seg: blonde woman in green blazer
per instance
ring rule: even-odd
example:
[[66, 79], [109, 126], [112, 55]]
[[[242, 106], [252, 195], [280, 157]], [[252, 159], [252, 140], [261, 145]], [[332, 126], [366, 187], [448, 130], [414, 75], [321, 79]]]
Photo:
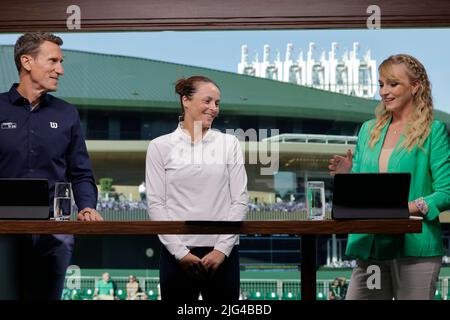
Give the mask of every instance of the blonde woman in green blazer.
[[[365, 122], [361, 127], [354, 157], [349, 149], [346, 156], [334, 156], [330, 161], [330, 173], [349, 172], [409, 172], [412, 177], [409, 196], [409, 210], [411, 215], [423, 218], [422, 233], [418, 234], [395, 235], [349, 234], [346, 254], [357, 258], [357, 266], [353, 271], [346, 299], [433, 299], [444, 252], [439, 217], [440, 212], [450, 209], [450, 149], [448, 132], [444, 123], [433, 119], [433, 106], [429, 79], [424, 66], [412, 56], [402, 54], [389, 57], [379, 66], [381, 103], [376, 110], [376, 119]], [[380, 267], [380, 283], [372, 282], [373, 269], [377, 271]]]

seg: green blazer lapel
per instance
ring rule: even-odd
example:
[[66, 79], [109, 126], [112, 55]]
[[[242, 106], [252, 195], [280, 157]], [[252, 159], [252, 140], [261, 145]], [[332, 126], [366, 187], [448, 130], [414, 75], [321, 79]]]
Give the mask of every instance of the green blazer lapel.
[[[402, 157], [406, 155], [407, 151], [405, 148], [401, 146], [405, 138], [403, 134], [401, 134], [399, 139], [396, 144], [389, 158], [388, 163], [387, 172], [395, 172], [398, 164]], [[376, 169], [379, 173], [379, 158], [384, 141], [390, 124], [392, 120], [392, 116], [386, 124], [382, 130], [380, 134], [380, 139], [374, 147], [374, 157], [376, 160]]]
[[407, 153], [407, 149], [404, 147], [400, 147], [403, 142], [405, 138], [403, 134], [402, 133], [390, 157], [388, 164], [388, 171], [391, 172], [391, 171], [395, 172], [398, 164], [400, 162], [401, 158], [405, 156]]
[[[385, 125], [382, 130], [380, 134], [380, 138], [373, 148], [373, 153], [374, 157], [373, 157], [376, 162], [375, 164], [374, 162], [374, 167], [376, 170], [376, 172], [379, 172], [379, 159], [381, 151], [382, 145], [383, 147], [384, 142], [387, 132], [387, 130], [392, 120], [392, 116]], [[391, 156], [389, 160], [388, 167], [389, 169], [389, 164], [391, 160], [392, 156]]]

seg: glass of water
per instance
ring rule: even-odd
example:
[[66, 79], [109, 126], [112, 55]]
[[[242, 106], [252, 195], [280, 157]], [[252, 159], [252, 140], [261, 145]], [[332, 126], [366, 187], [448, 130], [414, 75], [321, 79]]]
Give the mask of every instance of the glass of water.
[[310, 220], [323, 220], [325, 217], [325, 190], [323, 181], [308, 181], [306, 187], [306, 193], [307, 197], [306, 201], [307, 207], [307, 218]]
[[55, 185], [54, 208], [54, 213], [53, 220], [60, 221], [66, 220], [70, 220], [71, 215], [73, 210], [73, 195], [71, 183], [63, 182], [57, 182]]

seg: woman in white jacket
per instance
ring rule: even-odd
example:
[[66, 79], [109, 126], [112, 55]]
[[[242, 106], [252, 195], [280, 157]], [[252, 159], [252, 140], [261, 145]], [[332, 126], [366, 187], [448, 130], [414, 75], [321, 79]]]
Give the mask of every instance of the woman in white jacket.
[[[178, 80], [175, 87], [176, 93], [180, 96], [181, 112], [179, 125], [174, 132], [154, 139], [148, 146], [146, 165], [146, 188], [150, 220], [204, 220], [239, 221], [244, 219], [248, 209], [247, 178], [240, 144], [236, 137], [211, 129], [212, 122], [219, 112], [220, 90], [211, 79], [200, 76], [194, 76], [187, 79]], [[200, 293], [205, 301], [220, 302], [227, 300], [238, 300], [240, 279], [239, 270], [238, 235], [159, 235], [162, 245], [160, 264], [161, 300], [180, 301], [190, 301], [197, 300]]]

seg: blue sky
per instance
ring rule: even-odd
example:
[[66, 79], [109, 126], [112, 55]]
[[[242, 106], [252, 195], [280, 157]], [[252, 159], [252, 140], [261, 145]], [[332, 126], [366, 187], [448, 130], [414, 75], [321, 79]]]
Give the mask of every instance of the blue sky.
[[[370, 30], [363, 30], [295, 30], [227, 31], [169, 32], [97, 33], [61, 33], [64, 43], [63, 48], [140, 57], [205, 67], [221, 70], [236, 72], [240, 59], [241, 45], [247, 43], [251, 59], [257, 51], [261, 60], [263, 53], [263, 46], [268, 43], [271, 47], [271, 61], [275, 56], [276, 49], [280, 50], [282, 59], [284, 58], [287, 43], [293, 43], [296, 55], [300, 49], [306, 54], [309, 42], [316, 42], [316, 57], [318, 58], [322, 50], [329, 51], [332, 42], [339, 42], [338, 57], [346, 50], [351, 51], [353, 42], [360, 42], [360, 57], [370, 48], [373, 58], [379, 63], [391, 54], [402, 53], [408, 53], [418, 58], [426, 66], [432, 85], [435, 108], [450, 113], [450, 89], [446, 79], [450, 74], [450, 29], [392, 29]], [[17, 34], [0, 34], [0, 44], [13, 44], [17, 38]]]

